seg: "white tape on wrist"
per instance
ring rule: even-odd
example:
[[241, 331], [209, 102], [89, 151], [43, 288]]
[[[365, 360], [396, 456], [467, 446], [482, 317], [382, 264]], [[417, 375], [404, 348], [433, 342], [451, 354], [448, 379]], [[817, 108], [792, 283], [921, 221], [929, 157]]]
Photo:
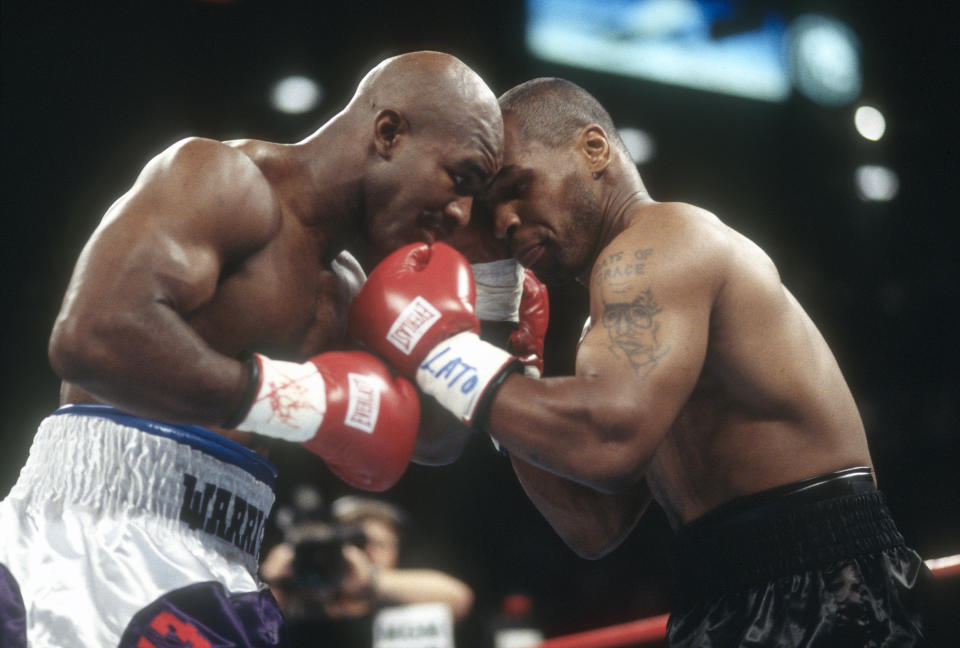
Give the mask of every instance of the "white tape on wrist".
[[519, 318], [519, 307], [523, 292], [524, 271], [522, 265], [514, 259], [507, 259], [490, 262], [473, 264], [471, 266], [476, 286], [476, 298], [475, 311], [478, 318], [483, 321], [504, 321], [517, 322]]
[[497, 347], [480, 339], [474, 332], [464, 332], [451, 337], [433, 348], [418, 368], [415, 381], [423, 392], [432, 396], [444, 407], [466, 424], [471, 423], [481, 397], [489, 385], [514, 359], [512, 355]]
[[362, 267], [355, 257], [347, 250], [343, 250], [331, 261], [331, 269], [335, 276], [343, 287], [348, 299], [348, 304], [352, 302], [365, 283], [367, 278], [365, 273]]
[[260, 368], [260, 384], [252, 405], [244, 420], [235, 427], [239, 430], [249, 431], [294, 442], [301, 442], [313, 438], [322, 423], [326, 409], [326, 398], [325, 381], [313, 362], [301, 363], [273, 360], [259, 354], [254, 354]]

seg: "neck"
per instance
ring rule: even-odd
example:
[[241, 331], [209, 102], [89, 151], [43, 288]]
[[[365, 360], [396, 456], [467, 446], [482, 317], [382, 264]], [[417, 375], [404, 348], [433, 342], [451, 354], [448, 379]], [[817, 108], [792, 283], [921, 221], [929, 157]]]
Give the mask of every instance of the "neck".
[[651, 202], [651, 198], [641, 183], [632, 183], [627, 190], [608, 192], [602, 205], [602, 215], [595, 245], [590, 254], [583, 274], [578, 276], [577, 281], [584, 285], [589, 287], [589, 278], [592, 273], [592, 269], [597, 259], [604, 249], [622, 232], [629, 227], [636, 215], [638, 206]]
[[363, 225], [363, 185], [367, 151], [358, 143], [362, 141], [352, 123], [348, 113], [344, 111], [338, 114], [310, 136], [294, 145], [296, 162], [301, 170], [299, 188], [287, 199], [292, 211], [304, 225], [322, 230], [326, 254], [331, 256], [343, 249], [354, 247], [362, 237]]

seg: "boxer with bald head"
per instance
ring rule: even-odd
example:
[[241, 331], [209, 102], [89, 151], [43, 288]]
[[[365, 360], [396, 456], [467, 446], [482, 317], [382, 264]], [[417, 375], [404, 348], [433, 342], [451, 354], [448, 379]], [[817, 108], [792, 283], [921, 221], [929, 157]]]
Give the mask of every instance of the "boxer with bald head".
[[42, 422], [21, 477], [0, 507], [0, 598], [1, 617], [27, 612], [11, 645], [164, 646], [174, 639], [194, 645], [280, 645], [282, 630], [276, 605], [257, 582], [256, 569], [264, 519], [272, 506], [275, 469], [262, 455], [277, 440], [301, 443], [347, 483], [368, 490], [384, 490], [399, 480], [415, 449], [420, 407], [414, 388], [369, 353], [345, 350], [346, 309], [370, 265], [392, 249], [415, 241], [432, 242], [468, 222], [473, 197], [500, 167], [503, 123], [495, 97], [478, 75], [453, 55], [418, 51], [385, 60], [365, 76], [348, 105], [310, 136], [298, 143], [190, 138], [176, 143], [147, 163], [132, 188], [112, 205], [80, 254], [49, 342], [50, 362], [62, 379], [62, 408]]
[[426, 295], [444, 315], [427, 337], [410, 377], [451, 412], [490, 434], [508, 452], [525, 492], [568, 545], [584, 557], [601, 557], [624, 541], [652, 500], [660, 505], [676, 532], [674, 555], [678, 600], [669, 623], [670, 646], [815, 646], [917, 645], [925, 631], [918, 609], [919, 584], [929, 576], [919, 556], [905, 544], [875, 483], [865, 431], [854, 399], [823, 336], [781, 280], [774, 263], [759, 247], [709, 212], [688, 204], [652, 200], [606, 110], [582, 88], [561, 79], [536, 79], [512, 89], [500, 98], [505, 128], [504, 166], [483, 199], [494, 214], [494, 233], [505, 241], [514, 257], [548, 284], [577, 280], [589, 288], [590, 318], [577, 352], [575, 375], [537, 380], [523, 376], [514, 359], [474, 339], [475, 318], [461, 289], [445, 278], [462, 273], [466, 261], [436, 245], [415, 274], [401, 274], [402, 283], [375, 269], [356, 301], [379, 317], [356, 322], [356, 332], [368, 345], [390, 358], [389, 339], [382, 334], [410, 294]]

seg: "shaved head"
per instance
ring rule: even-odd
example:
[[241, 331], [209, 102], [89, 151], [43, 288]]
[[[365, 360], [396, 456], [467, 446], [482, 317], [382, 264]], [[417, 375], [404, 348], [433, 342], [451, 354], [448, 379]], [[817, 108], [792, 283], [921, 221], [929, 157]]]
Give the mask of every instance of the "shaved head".
[[351, 109], [375, 114], [384, 109], [392, 109], [403, 115], [409, 126], [411, 134], [440, 128], [447, 133], [456, 133], [479, 138], [495, 151], [499, 161], [503, 140], [503, 129], [500, 109], [495, 95], [477, 73], [454, 56], [439, 52], [421, 51], [399, 55], [385, 60], [372, 69], [362, 80], [350, 104]]

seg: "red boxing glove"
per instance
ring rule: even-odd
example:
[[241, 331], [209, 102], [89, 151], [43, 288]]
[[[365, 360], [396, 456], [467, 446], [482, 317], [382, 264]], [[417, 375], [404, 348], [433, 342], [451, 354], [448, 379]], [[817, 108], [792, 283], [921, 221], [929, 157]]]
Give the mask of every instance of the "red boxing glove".
[[461, 255], [448, 245], [417, 243], [401, 248], [388, 256], [372, 272], [352, 304], [349, 313], [349, 331], [355, 338], [365, 343], [402, 374], [414, 379], [421, 360], [441, 341], [463, 331], [479, 332], [479, 322], [474, 312], [476, 292], [470, 268]]
[[517, 360], [510, 354], [478, 338], [479, 322], [474, 312], [475, 288], [470, 265], [460, 253], [444, 243], [429, 244], [411, 244], [392, 253], [375, 268], [351, 306], [349, 321], [350, 333], [406, 376], [414, 378], [420, 388], [466, 423], [471, 423], [486, 393]]
[[542, 375], [544, 367], [543, 358], [545, 337], [549, 320], [549, 297], [547, 287], [536, 278], [535, 274], [529, 269], [524, 269], [523, 291], [519, 308], [518, 328], [509, 338], [510, 350], [520, 357], [525, 367], [525, 373], [529, 376], [538, 378]]
[[274, 360], [255, 353], [256, 392], [246, 416], [235, 428], [300, 443], [323, 459], [332, 472], [352, 486], [371, 491], [383, 491], [394, 485], [404, 473], [412, 455], [420, 418], [419, 397], [413, 385], [402, 377], [394, 378], [381, 360], [365, 351], [322, 353], [303, 364]]

